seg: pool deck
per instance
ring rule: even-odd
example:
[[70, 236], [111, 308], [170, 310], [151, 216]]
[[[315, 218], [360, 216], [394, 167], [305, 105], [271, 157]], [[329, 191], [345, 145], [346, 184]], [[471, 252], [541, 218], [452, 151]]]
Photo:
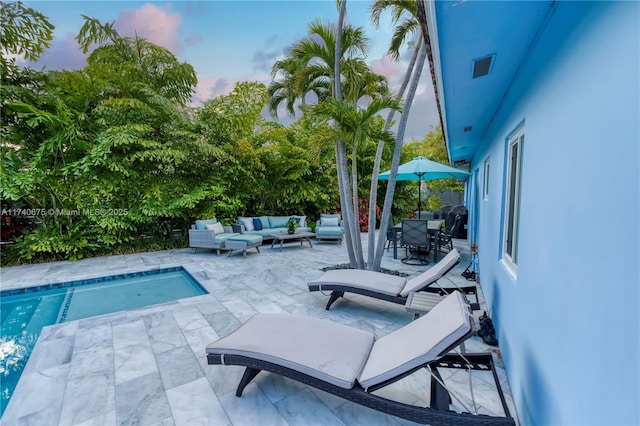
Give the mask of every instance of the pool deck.
[[[135, 310], [119, 312], [46, 327], [42, 332], [0, 423], [4, 425], [246, 425], [409, 425], [413, 423], [367, 408], [274, 374], [261, 373], [245, 390], [242, 398], [235, 397], [235, 390], [244, 370], [240, 366], [208, 366], [204, 348], [211, 342], [230, 333], [254, 314], [279, 312], [299, 314], [328, 319], [369, 331], [380, 337], [410, 322], [412, 317], [403, 306], [351, 294], [337, 301], [328, 312], [324, 308], [328, 298], [319, 292], [309, 293], [307, 282], [322, 275], [321, 268], [348, 262], [345, 245], [313, 242], [313, 246], [287, 245], [282, 252], [263, 244], [259, 253], [250, 249], [244, 259], [241, 254], [217, 256], [214, 251], [186, 249], [85, 259], [77, 262], [59, 262], [2, 268], [0, 274], [1, 290], [177, 266], [183, 266], [210, 294]], [[423, 369], [376, 393], [407, 403], [429, 405], [429, 374]], [[474, 375], [473, 388], [479, 413], [503, 415], [499, 399], [485, 371]], [[461, 263], [441, 281], [446, 284], [470, 285], [460, 274], [469, 265], [469, 251], [466, 241], [456, 240], [455, 245], [463, 256]], [[468, 374], [462, 370], [442, 375], [450, 389], [459, 389], [466, 406], [473, 406], [468, 395]], [[394, 259], [391, 250], [383, 256], [382, 267], [416, 275], [431, 266], [411, 266]], [[517, 418], [505, 372], [498, 357], [493, 356], [512, 417]], [[496, 351], [475, 335], [465, 343], [468, 352]]]

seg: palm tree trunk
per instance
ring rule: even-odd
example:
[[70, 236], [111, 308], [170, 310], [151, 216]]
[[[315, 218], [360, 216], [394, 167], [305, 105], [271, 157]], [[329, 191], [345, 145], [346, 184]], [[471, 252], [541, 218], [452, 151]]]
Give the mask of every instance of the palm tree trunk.
[[[377, 203], [377, 197], [378, 179], [380, 168], [381, 159], [384, 147], [384, 142], [380, 141], [378, 145], [375, 157], [372, 175], [369, 206], [368, 255], [368, 265], [369, 269], [378, 271], [383, 253], [382, 251], [375, 257], [375, 210]], [[418, 35], [418, 39], [411, 59], [406, 72], [402, 83], [398, 91], [398, 96], [402, 98], [411, 78], [422, 43], [422, 37]], [[390, 128], [393, 117], [396, 111], [391, 109], [388, 115], [385, 123], [384, 130], [386, 131]], [[388, 226], [383, 226], [384, 223], [389, 223], [389, 217], [385, 221], [383, 215], [380, 225], [380, 233], [379, 238], [382, 239], [382, 232], [386, 232]], [[380, 258], [377, 262], [373, 258]], [[378, 268], [374, 269], [377, 263]], [[390, 216], [392, 212], [388, 211]]]
[[[351, 193], [349, 189], [349, 182], [345, 143], [340, 140], [336, 140], [336, 158], [341, 204], [343, 222], [345, 230], [346, 245], [350, 263], [353, 268], [358, 268], [358, 263], [355, 255], [354, 246], [354, 237], [352, 229], [352, 223], [351, 204], [349, 200]], [[341, 100], [342, 96], [341, 87], [341, 70], [342, 48], [342, 32], [346, 10], [346, 0], [338, 0], [339, 10], [339, 16], [337, 28], [334, 58], [333, 95], [336, 99]]]
[[[391, 215], [391, 211], [396, 182], [397, 172], [399, 165], [405, 131], [410, 110], [424, 66], [427, 52], [424, 44], [420, 48], [413, 77], [410, 84], [408, 91], [404, 108], [398, 126], [398, 131], [396, 137], [396, 145], [394, 151], [389, 179], [386, 192], [381, 224], [379, 228], [387, 230]], [[384, 239], [380, 238], [377, 240], [376, 253], [372, 270], [379, 270], [384, 248]]]

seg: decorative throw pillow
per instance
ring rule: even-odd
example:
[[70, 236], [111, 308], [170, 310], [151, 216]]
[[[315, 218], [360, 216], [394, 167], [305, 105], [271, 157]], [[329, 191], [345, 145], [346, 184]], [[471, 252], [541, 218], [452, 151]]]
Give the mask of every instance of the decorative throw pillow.
[[223, 225], [219, 222], [218, 222], [213, 225], [213, 230], [214, 234], [221, 234], [225, 232]]
[[262, 222], [260, 218], [253, 218], [253, 225], [255, 230], [258, 231], [263, 229], [263, 227]]
[[306, 216], [302, 216], [294, 215], [293, 217], [297, 219], [299, 218], [299, 226], [304, 227], [306, 227]]
[[298, 216], [292, 216], [291, 218], [295, 220], [298, 224], [300, 227], [301, 222], [301, 218]]
[[320, 226], [339, 226], [339, 218], [335, 217], [336, 218], [323, 218], [322, 217]]
[[214, 224], [207, 224], [205, 225], [207, 230], [212, 230], [214, 234], [220, 234], [224, 233], [224, 229], [222, 224], [218, 222]]
[[242, 223], [245, 227], [245, 230], [248, 231], [252, 231], [255, 229], [254, 226], [252, 218], [244, 218], [242, 219]]

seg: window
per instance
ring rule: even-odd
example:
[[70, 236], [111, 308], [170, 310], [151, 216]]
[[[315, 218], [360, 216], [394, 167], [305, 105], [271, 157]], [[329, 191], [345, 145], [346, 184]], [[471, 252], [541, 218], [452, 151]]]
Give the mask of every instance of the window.
[[517, 272], [518, 254], [518, 240], [519, 212], [521, 185], [521, 175], [522, 159], [524, 139], [524, 127], [520, 127], [508, 140], [507, 172], [506, 189], [505, 218], [503, 244], [503, 258], [507, 265], [514, 273]]
[[489, 183], [490, 161], [490, 157], [489, 157], [485, 160], [484, 165], [484, 172], [483, 193], [483, 198], [486, 202], [489, 198]]

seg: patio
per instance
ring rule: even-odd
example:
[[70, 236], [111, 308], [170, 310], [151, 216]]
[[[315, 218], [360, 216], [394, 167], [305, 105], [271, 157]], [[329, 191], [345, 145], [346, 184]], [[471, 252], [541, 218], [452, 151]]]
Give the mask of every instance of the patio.
[[[229, 333], [257, 312], [287, 312], [328, 319], [373, 332], [377, 336], [382, 336], [410, 322], [412, 317], [402, 306], [352, 294], [338, 301], [330, 311], [323, 310], [328, 297], [307, 291], [307, 282], [322, 274], [321, 268], [347, 262], [345, 245], [322, 243], [307, 247], [291, 247], [282, 252], [264, 246], [260, 253], [250, 252], [246, 256], [217, 256], [214, 251], [201, 251], [196, 254], [190, 249], [116, 256], [6, 268], [1, 269], [2, 289], [6, 289], [183, 265], [210, 294], [141, 309], [110, 314], [56, 325], [44, 329], [2, 419], [2, 424], [191, 425], [231, 424], [236, 425], [330, 425], [413, 424], [358, 405], [277, 375], [262, 373], [245, 390], [242, 399], [233, 395], [244, 368], [207, 365], [204, 348], [207, 344]], [[384, 395], [407, 403], [429, 405], [429, 376], [422, 370], [380, 391]], [[472, 382], [479, 413], [503, 415], [499, 399], [490, 383], [490, 375], [479, 372]], [[454, 245], [463, 255], [461, 263], [443, 279], [462, 285], [470, 284], [460, 275], [470, 262], [467, 241], [455, 240]], [[415, 275], [430, 267], [406, 265], [394, 258], [391, 250], [383, 256], [382, 267]], [[452, 389], [460, 388], [463, 395], [467, 394], [469, 378], [465, 371], [456, 371], [443, 378]], [[512, 417], [517, 418], [501, 360], [494, 356]], [[483, 352], [495, 350], [474, 336], [465, 343], [468, 352]], [[473, 407], [471, 400], [463, 399], [465, 406]]]

